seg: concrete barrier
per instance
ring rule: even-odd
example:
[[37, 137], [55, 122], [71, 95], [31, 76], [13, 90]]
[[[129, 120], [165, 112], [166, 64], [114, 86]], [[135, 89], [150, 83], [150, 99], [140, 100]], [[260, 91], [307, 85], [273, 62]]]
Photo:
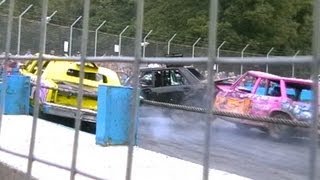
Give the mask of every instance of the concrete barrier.
[[131, 102], [132, 88], [128, 87], [112, 86], [100, 85], [98, 89], [98, 106], [96, 122], [96, 143], [103, 146], [112, 145], [123, 145], [128, 143], [129, 137], [130, 116], [131, 108]]
[[[29, 113], [29, 106], [30, 86], [30, 77], [24, 76], [18, 74], [14, 74], [12, 75], [8, 75], [7, 78], [7, 84], [5, 98], [5, 102], [4, 113], [10, 115], [30, 114]], [[2, 81], [1, 84], [0, 88], [1, 86], [0, 92], [2, 91], [3, 87]]]

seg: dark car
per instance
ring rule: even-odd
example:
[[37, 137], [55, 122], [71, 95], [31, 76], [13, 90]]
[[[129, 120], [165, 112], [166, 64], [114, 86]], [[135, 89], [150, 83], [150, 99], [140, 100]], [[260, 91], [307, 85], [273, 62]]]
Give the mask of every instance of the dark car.
[[[141, 96], [146, 99], [151, 100], [170, 103], [188, 105], [200, 105], [199, 103], [201, 102], [205, 91], [205, 78], [193, 67], [159, 67], [155, 68], [140, 68], [139, 80], [141, 92]], [[132, 86], [132, 77], [130, 77], [125, 84], [127, 86]]]

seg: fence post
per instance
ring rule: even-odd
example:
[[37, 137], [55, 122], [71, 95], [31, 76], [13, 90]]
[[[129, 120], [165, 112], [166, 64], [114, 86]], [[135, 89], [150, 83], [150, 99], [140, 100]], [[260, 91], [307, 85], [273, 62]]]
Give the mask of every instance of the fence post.
[[[250, 44], [248, 44], [242, 49], [241, 54], [241, 60], [243, 60], [244, 51], [245, 51]], [[241, 76], [243, 73], [243, 64], [241, 64], [240, 71]]]
[[[267, 55], [267, 59], [269, 59], [269, 56], [272, 51], [273, 51], [274, 47], [273, 47], [268, 51]], [[266, 62], [266, 73], [270, 72], [269, 71], [268, 64]]]
[[85, 67], [85, 63], [87, 55], [88, 38], [89, 30], [89, 16], [90, 4], [90, 0], [85, 0], [83, 4], [83, 23], [81, 41], [81, 51], [79, 73], [79, 91], [77, 95], [77, 110], [74, 126], [75, 131], [74, 136], [72, 155], [72, 158], [70, 174], [70, 180], [74, 180], [77, 172], [77, 166], [76, 168], [78, 154], [79, 134], [80, 129], [81, 125], [81, 116], [82, 102], [84, 91], [84, 86], [83, 84], [85, 75], [84, 71]]
[[35, 142], [37, 126], [37, 121], [39, 114], [40, 103], [39, 102], [41, 79], [42, 68], [43, 62], [43, 56], [45, 52], [46, 39], [47, 27], [48, 19], [49, 21], [52, 17], [56, 12], [56, 10], [51, 17], [47, 17], [48, 5], [48, 0], [43, 0], [42, 3], [41, 23], [40, 26], [40, 37], [39, 50], [39, 54], [37, 66], [38, 70], [37, 72], [36, 85], [35, 97], [33, 113], [33, 118], [31, 136], [29, 148], [28, 161], [27, 171], [28, 179], [31, 179], [33, 163], [34, 161], [34, 154]]
[[198, 38], [195, 42], [192, 47], [192, 58], [194, 58], [195, 50], [195, 46], [201, 39], [202, 38]]
[[2, 0], [0, 3], [0, 7], [5, 1], [7, 0]]
[[[295, 65], [296, 64], [292, 63], [292, 77], [295, 77]], [[300, 52], [300, 50], [298, 50], [293, 57], [294, 60], [296, 57]]]
[[208, 35], [208, 51], [207, 70], [208, 74], [206, 92], [204, 104], [205, 104], [207, 109], [206, 116], [204, 117], [205, 121], [204, 136], [204, 143], [202, 164], [203, 168], [202, 173], [202, 180], [209, 180], [210, 157], [211, 152], [210, 150], [212, 126], [212, 122], [218, 117], [212, 116], [211, 112], [215, 110], [212, 102], [215, 102], [215, 96], [212, 94], [215, 94], [215, 85], [213, 79], [213, 67], [217, 60], [216, 53], [217, 28], [218, 6], [218, 0], [209, 0], [209, 12]]
[[69, 43], [69, 56], [73, 55], [72, 54], [72, 46], [73, 32], [73, 27], [82, 17], [83, 16], [79, 16], [71, 25], [70, 28]]
[[[46, 17], [46, 27], [47, 25], [51, 20], [54, 15], [59, 11], [55, 10], [50, 16]], [[46, 41], [47, 35], [44, 37], [44, 43], [45, 41], [44, 48], [44, 55], [46, 51]], [[47, 31], [47, 27], [46, 30]], [[45, 33], [47, 34], [47, 32]]]
[[135, 126], [136, 128], [139, 106], [139, 98], [140, 94], [138, 86], [139, 86], [139, 68], [141, 60], [141, 43], [143, 28], [144, 6], [144, 0], [137, 0], [136, 3], [136, 32], [134, 48], [135, 49], [134, 53], [135, 60], [132, 67], [133, 69], [133, 89], [131, 101], [132, 105], [131, 112], [130, 110], [131, 119], [129, 129], [129, 140], [127, 158], [126, 174], [125, 179], [127, 180], [131, 180], [132, 169], [134, 149], [134, 143], [136, 131]]
[[319, 138], [318, 134], [319, 130], [318, 128], [319, 118], [319, 109], [317, 108], [319, 104], [319, 96], [317, 96], [319, 93], [319, 76], [320, 44], [320, 31], [319, 33], [320, 27], [320, 21], [319, 23], [320, 17], [320, 0], [314, 0], [313, 7], [313, 43], [312, 41], [313, 49], [313, 61], [311, 70], [312, 68], [313, 93], [315, 96], [312, 101], [312, 118], [310, 131], [310, 142], [309, 149], [310, 147], [309, 156], [309, 180], [314, 180], [319, 179], [317, 175], [318, 173], [318, 167], [317, 165], [319, 161], [317, 160], [318, 158], [318, 142]]
[[105, 20], [96, 28], [95, 33], [95, 37], [94, 46], [95, 44], [94, 49], [94, 55], [96, 58], [97, 49], [97, 45], [98, 31], [106, 22], [106, 20]]
[[[219, 59], [220, 55], [220, 50], [222, 46], [227, 42], [225, 41], [223, 41], [219, 46], [217, 49], [217, 59]], [[216, 67], [216, 71], [218, 74], [219, 70], [219, 66], [217, 63]]]
[[33, 4], [29, 5], [19, 16], [18, 23], [18, 35], [17, 50], [17, 54], [20, 55], [20, 49], [21, 33], [21, 24], [22, 16], [34, 5]]
[[167, 53], [169, 56], [170, 52], [170, 45], [172, 40], [174, 39], [177, 34], [174, 34], [170, 39], [168, 42], [168, 46]]
[[144, 59], [145, 55], [145, 49], [147, 45], [146, 41], [147, 37], [151, 34], [153, 30], [150, 30], [144, 38], [143, 41], [143, 46], [142, 44], [143, 48], [143, 52], [142, 56]]
[[52, 18], [58, 11], [56, 9], [51, 15], [47, 17], [47, 23], [49, 23]]
[[[7, 24], [7, 26], [5, 49], [5, 58], [3, 62], [2, 62], [4, 66], [6, 66], [7, 63], [9, 59], [9, 55], [11, 46], [12, 30], [13, 18], [15, 2], [14, 0], [10, 0], [9, 3], [8, 26]], [[5, 68], [4, 69], [2, 73], [2, 84], [0, 88], [2, 89], [0, 93], [1, 97], [0, 98], [0, 133], [1, 131], [2, 122], [3, 118], [3, 114], [5, 106], [5, 97], [7, 86], [7, 69]]]
[[118, 52], [118, 56], [121, 56], [121, 51], [122, 39], [122, 35], [129, 27], [129, 25], [127, 25], [122, 31], [119, 35], [119, 42], [118, 47], [119, 45], [118, 49], [119, 48]]

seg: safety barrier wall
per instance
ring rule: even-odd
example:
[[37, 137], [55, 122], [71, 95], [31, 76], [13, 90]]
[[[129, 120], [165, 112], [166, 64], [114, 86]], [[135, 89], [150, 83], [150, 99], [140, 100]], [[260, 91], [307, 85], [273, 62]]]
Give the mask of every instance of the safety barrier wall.
[[103, 146], [112, 145], [123, 145], [128, 144], [129, 140], [129, 136], [130, 114], [127, 112], [130, 112], [131, 103], [130, 98], [132, 95], [132, 88], [128, 87], [108, 86], [104, 85], [100, 85], [98, 89], [98, 108], [96, 120], [96, 143]]
[[[7, 83], [5, 92], [5, 105], [4, 114], [17, 115], [25, 114], [29, 114], [29, 106], [30, 86], [30, 77], [19, 75], [18, 73], [16, 74], [8, 75], [6, 78]], [[1, 83], [1, 86], [3, 86], [3, 83]]]

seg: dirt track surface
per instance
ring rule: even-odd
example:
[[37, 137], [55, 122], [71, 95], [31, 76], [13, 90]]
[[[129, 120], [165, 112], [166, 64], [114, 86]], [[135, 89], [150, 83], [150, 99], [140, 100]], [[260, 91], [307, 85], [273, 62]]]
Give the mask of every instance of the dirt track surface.
[[[308, 139], [302, 138], [293, 138], [286, 142], [278, 142], [273, 140], [265, 133], [261, 131], [253, 129], [240, 131], [234, 124], [218, 119], [211, 124], [210, 167], [258, 180], [293, 180], [308, 179], [309, 169], [309, 152], [310, 143]], [[138, 132], [138, 145], [143, 148], [151, 150], [199, 164], [202, 164], [204, 147], [204, 138], [205, 126], [204, 121], [205, 117], [187, 112], [180, 112], [170, 117], [168, 112], [164, 110], [153, 108], [143, 108], [140, 117]], [[320, 154], [318, 149], [318, 161], [319, 162]], [[319, 172], [316, 179], [320, 179], [320, 174]], [[316, 165], [320, 169], [319, 163]]]

